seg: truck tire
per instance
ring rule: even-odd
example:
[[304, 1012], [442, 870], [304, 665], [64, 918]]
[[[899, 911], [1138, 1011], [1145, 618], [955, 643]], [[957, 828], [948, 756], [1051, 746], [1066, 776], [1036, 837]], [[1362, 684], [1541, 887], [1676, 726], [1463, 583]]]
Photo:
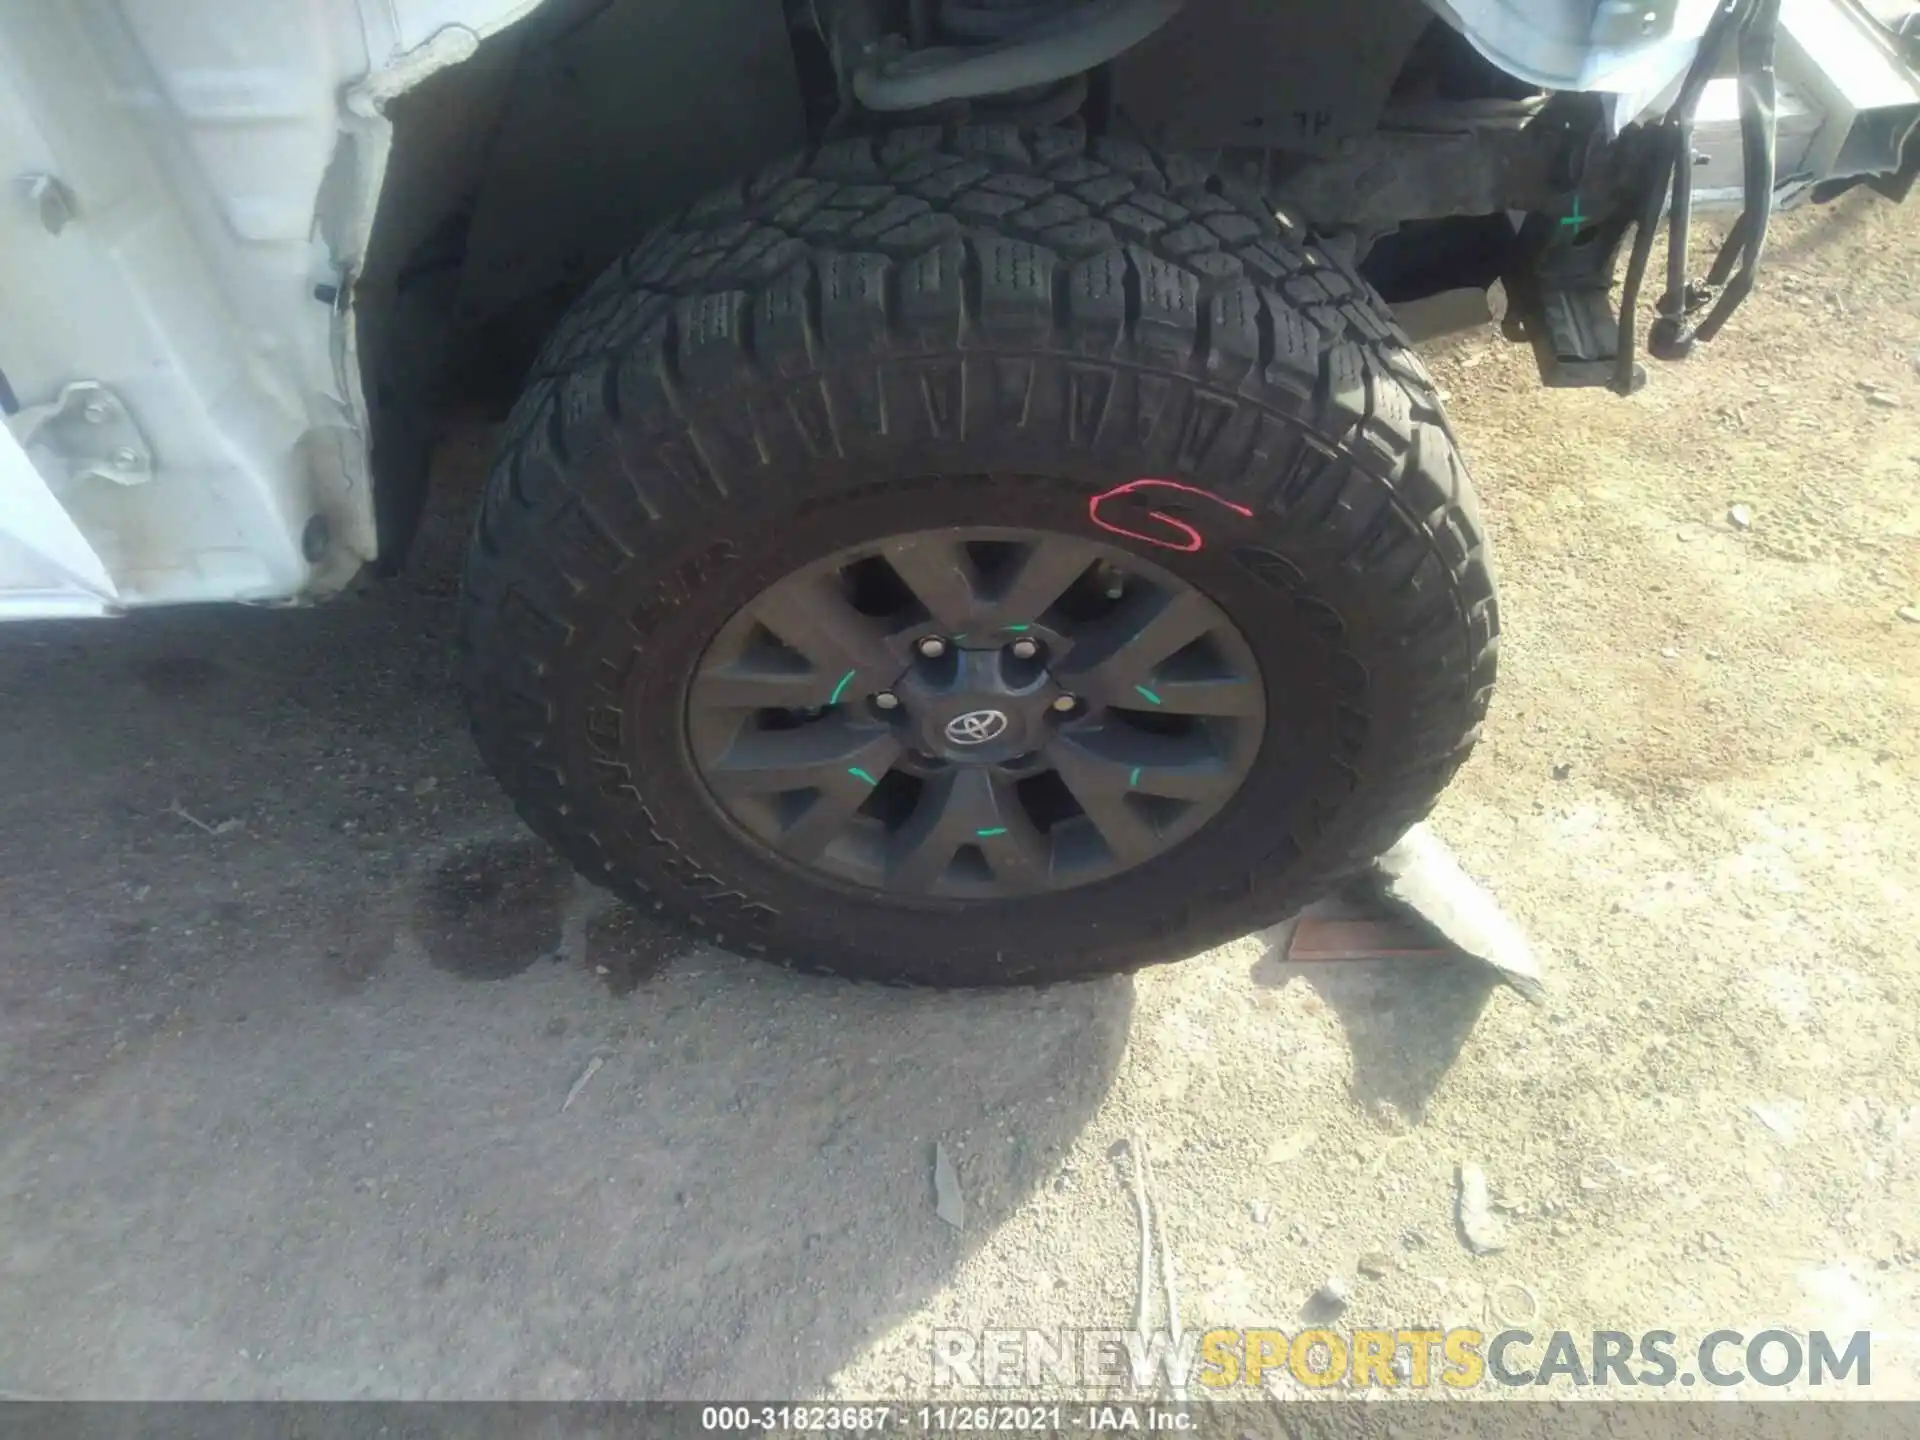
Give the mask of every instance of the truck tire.
[[961, 128], [840, 141], [720, 190], [655, 231], [591, 286], [552, 336], [508, 422], [470, 546], [462, 623], [463, 673], [478, 747], [528, 823], [592, 880], [735, 951], [870, 980], [952, 986], [1050, 982], [1169, 961], [1285, 917], [1361, 868], [1427, 812], [1477, 739], [1495, 674], [1497, 607], [1474, 498], [1428, 373], [1380, 300], [1341, 258], [1310, 243], [1253, 193], [1189, 160], [1064, 129]]

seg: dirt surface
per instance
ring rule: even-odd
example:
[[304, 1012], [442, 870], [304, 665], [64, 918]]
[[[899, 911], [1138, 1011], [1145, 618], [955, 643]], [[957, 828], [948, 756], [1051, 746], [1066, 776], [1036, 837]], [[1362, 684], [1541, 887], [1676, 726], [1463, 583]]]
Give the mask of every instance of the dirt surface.
[[[1920, 622], [1897, 613], [1920, 603], [1920, 223], [1878, 201], [1861, 198], [1783, 222], [1764, 292], [1709, 354], [1654, 376], [1638, 399], [1538, 390], [1528, 354], [1478, 332], [1435, 354], [1495, 532], [1506, 628], [1502, 685], [1487, 739], [1434, 824], [1535, 939], [1551, 985], [1539, 1009], [1455, 965], [1287, 965], [1266, 935], [1134, 979], [1001, 996], [886, 993], [695, 951], [599, 901], [528, 840], [471, 755], [450, 680], [457, 549], [488, 439], [475, 431], [446, 448], [442, 494], [412, 575], [310, 612], [198, 611], [0, 636], [0, 1392], [52, 1396], [745, 1396], [925, 1394], [934, 1326], [1132, 1327], [1139, 1279], [1131, 1146], [1144, 1147], [1186, 1325], [1300, 1327], [1303, 1306], [1332, 1274], [1351, 1288], [1345, 1322], [1594, 1330], [1874, 1329], [1874, 1395], [1920, 1394], [1910, 1317], [1920, 1313]], [[1454, 1171], [1462, 1160], [1485, 1168], [1507, 1248], [1476, 1257], [1454, 1229]], [[934, 1144], [954, 1161], [967, 1215], [959, 1231], [935, 1215]]]

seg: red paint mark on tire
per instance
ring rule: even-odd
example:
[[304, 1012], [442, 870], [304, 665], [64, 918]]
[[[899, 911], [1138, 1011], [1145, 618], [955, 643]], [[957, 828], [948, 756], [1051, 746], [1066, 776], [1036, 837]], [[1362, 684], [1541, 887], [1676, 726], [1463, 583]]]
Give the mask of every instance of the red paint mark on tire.
[[1202, 549], [1205, 542], [1198, 530], [1186, 522], [1156, 510], [1148, 512], [1149, 517], [1180, 533], [1180, 540], [1133, 530], [1103, 518], [1100, 511], [1104, 503], [1150, 488], [1159, 488], [1196, 496], [1223, 507], [1245, 518], [1253, 518], [1250, 509], [1204, 489], [1178, 482], [1153, 478], [1141, 478], [1117, 486], [1090, 499], [1088, 509], [1089, 518], [1097, 526], [1112, 533], [1183, 553], [1193, 553]]

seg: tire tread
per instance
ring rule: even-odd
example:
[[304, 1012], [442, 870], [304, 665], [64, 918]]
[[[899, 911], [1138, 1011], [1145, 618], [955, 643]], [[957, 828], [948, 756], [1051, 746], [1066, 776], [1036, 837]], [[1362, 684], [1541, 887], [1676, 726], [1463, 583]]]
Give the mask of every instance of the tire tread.
[[[555, 762], [559, 660], [581, 629], [566, 617], [637, 559], [622, 527], [687, 525], [699, 505], [726, 504], [785, 469], [773, 457], [840, 452], [846, 426], [939, 425], [928, 364], [957, 357], [969, 374], [992, 373], [1023, 419], [1035, 403], [1032, 362], [976, 373], [974, 354], [1046, 358], [1133, 375], [1134, 426], [1188, 394], [1250, 402], [1252, 420], [1218, 443], [1249, 457], [1277, 528], [1313, 527], [1329, 561], [1372, 586], [1416, 719], [1395, 754], [1350, 762], [1343, 805], [1324, 800], [1311, 832], [1277, 837], [1274, 851], [1206, 895], [1180, 898], [1155, 936], [1103, 955], [1087, 971], [1131, 968], [1166, 955], [1168, 939], [1216, 934], [1215, 908], [1228, 918], [1256, 902], [1278, 915], [1305, 903], [1364, 865], [1424, 815], [1477, 740], [1497, 667], [1499, 612], [1469, 477], [1449, 432], [1433, 379], [1390, 313], [1344, 258], [1291, 235], [1247, 187], [1220, 181], [1196, 161], [1073, 130], [933, 126], [838, 141], [721, 188], [657, 228], [593, 283], [550, 337], [505, 428], [469, 550], [460, 645], [473, 729], [488, 762], [529, 824], [582, 869], [631, 899], [758, 950], [745, 925], [717, 920], [726, 892], [652, 825], [633, 831], [657, 856], [645, 868], [618, 863], [584, 800], [611, 782]], [[721, 434], [714, 397], [751, 382], [821, 376], [763, 414], [737, 405]], [[1122, 384], [1101, 392], [1101, 409], [1081, 414], [1071, 402], [1056, 419], [1069, 443], [1111, 444]], [[781, 954], [775, 958], [880, 979], [898, 978], [856, 954]], [[912, 404], [889, 407], [881, 370], [924, 357]], [[1185, 442], [1171, 423], [1127, 436], [1158, 459]], [[1290, 458], [1273, 452], [1269, 415], [1306, 431]], [[1352, 755], [1364, 753], [1369, 719], [1359, 704], [1352, 711]], [[1048, 981], [1052, 970], [1010, 966], [998, 979]], [[972, 398], [944, 423], [967, 429]], [[651, 889], [639, 867], [672, 877]]]

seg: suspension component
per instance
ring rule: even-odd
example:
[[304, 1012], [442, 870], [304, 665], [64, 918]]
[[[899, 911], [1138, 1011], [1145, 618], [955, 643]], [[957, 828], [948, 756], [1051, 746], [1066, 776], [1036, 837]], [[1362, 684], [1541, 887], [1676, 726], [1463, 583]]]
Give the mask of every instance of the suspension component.
[[[921, 110], [953, 101], [1010, 96], [1031, 102], [1048, 98], [1049, 87], [1067, 86], [1076, 103], [1085, 96], [1085, 74], [1131, 48], [1171, 20], [1185, 0], [960, 0], [940, 0], [933, 25], [943, 43], [912, 50], [897, 36], [880, 43], [852, 73], [853, 94], [866, 109], [885, 112]], [[925, 20], [915, 19], [915, 29], [927, 29]]]

